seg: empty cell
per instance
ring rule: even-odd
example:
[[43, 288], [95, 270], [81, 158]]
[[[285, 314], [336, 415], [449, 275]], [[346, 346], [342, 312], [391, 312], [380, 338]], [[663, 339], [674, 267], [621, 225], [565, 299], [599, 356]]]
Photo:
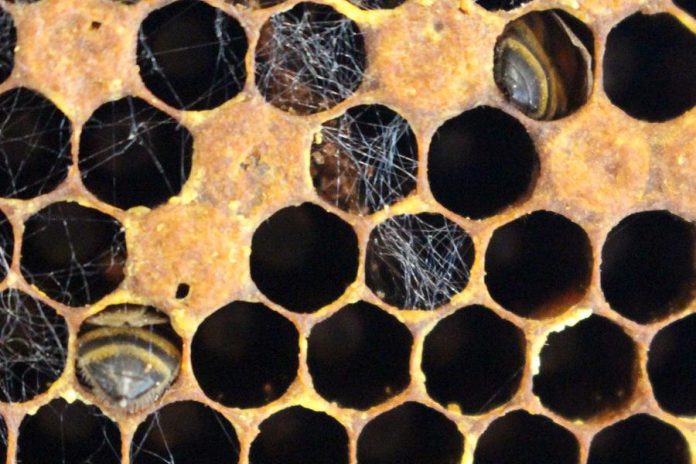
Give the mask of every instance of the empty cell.
[[5, 462], [7, 458], [8, 442], [8, 432], [6, 424], [4, 419], [0, 415], [0, 461]]
[[0, 280], [6, 277], [11, 266], [14, 247], [14, 233], [12, 224], [4, 213], [0, 209]]
[[208, 397], [226, 406], [249, 408], [262, 406], [281, 397], [295, 379], [299, 363], [299, 335], [294, 325], [278, 313], [261, 304], [238, 301], [219, 309], [203, 321], [194, 335], [191, 348], [191, 360], [194, 373], [199, 384]]
[[489, 11], [509, 11], [517, 8], [531, 1], [532, 0], [474, 0], [476, 4], [477, 4]]
[[584, 420], [599, 416], [601, 414], [619, 410], [631, 397], [634, 391], [637, 377], [637, 359], [636, 348], [632, 339], [618, 326], [603, 317], [593, 315], [572, 326], [550, 334], [540, 353], [540, 367], [533, 379], [533, 391], [546, 407], [567, 418]]
[[445, 407], [457, 405], [463, 414], [482, 414], [510, 400], [519, 387], [525, 364], [525, 338], [523, 332], [513, 324], [501, 318], [487, 308], [479, 305], [474, 305], [462, 309], [442, 320], [436, 326], [426, 337], [423, 351], [422, 368], [426, 378], [426, 387], [429, 395]]
[[318, 393], [331, 402], [337, 402], [340, 406], [360, 409], [366, 409], [376, 405], [401, 392], [408, 386], [410, 380], [409, 363], [413, 338], [408, 329], [394, 317], [374, 305], [362, 301], [347, 306], [326, 320], [314, 326], [308, 340], [308, 364], [314, 387]]
[[15, 49], [17, 42], [17, 33], [13, 18], [9, 13], [0, 7], [0, 82], [5, 81], [11, 74], [14, 68], [15, 57]]

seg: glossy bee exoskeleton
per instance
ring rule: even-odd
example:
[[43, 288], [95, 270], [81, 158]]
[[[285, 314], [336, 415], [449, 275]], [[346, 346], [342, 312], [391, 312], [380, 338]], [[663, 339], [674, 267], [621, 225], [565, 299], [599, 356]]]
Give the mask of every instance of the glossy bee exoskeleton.
[[167, 316], [153, 308], [144, 306], [124, 304], [112, 306], [85, 320], [78, 336], [77, 367], [81, 381], [89, 387], [96, 397], [112, 406], [128, 412], [132, 412], [146, 407], [161, 397], [178, 375], [181, 362], [181, 341], [171, 327]]

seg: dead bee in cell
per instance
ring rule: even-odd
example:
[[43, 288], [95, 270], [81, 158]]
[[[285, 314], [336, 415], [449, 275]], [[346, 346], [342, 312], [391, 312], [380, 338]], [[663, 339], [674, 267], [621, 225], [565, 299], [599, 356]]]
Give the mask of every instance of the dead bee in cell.
[[127, 412], [133, 412], [148, 406], [161, 397], [178, 375], [181, 362], [181, 340], [172, 329], [167, 316], [151, 307], [125, 304], [109, 307], [84, 321], [78, 337], [77, 370], [81, 380], [100, 400]]

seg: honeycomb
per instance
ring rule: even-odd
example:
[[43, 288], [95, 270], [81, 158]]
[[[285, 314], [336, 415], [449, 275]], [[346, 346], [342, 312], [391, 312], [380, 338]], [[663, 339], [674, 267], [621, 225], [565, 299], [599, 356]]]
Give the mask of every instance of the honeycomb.
[[[268, 0], [1, 0], [0, 29], [0, 328], [0, 452], [7, 463], [514, 464], [687, 464], [696, 459], [696, 318], [693, 314], [696, 276], [696, 181], [696, 5], [690, 0]], [[129, 410], [97, 393], [76, 367], [86, 319], [125, 305], [152, 307], [166, 316], [166, 328], [147, 328], [182, 349], [176, 379], [153, 399]], [[518, 74], [500, 75], [507, 39], [513, 51], [524, 45], [546, 74], [538, 87], [504, 87]], [[528, 61], [514, 73], [538, 69]]]

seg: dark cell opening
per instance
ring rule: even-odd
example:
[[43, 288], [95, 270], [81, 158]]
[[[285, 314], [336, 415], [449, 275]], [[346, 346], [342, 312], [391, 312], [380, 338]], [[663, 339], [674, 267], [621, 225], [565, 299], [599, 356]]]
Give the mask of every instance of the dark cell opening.
[[14, 59], [15, 49], [17, 42], [17, 35], [16, 30], [12, 16], [8, 12], [1, 8], [0, 9], [0, 83], [5, 81], [11, 74], [14, 67]]
[[621, 328], [603, 317], [594, 315], [572, 326], [566, 328], [561, 332], [550, 334], [540, 354], [540, 366], [538, 374], [533, 378], [533, 391], [546, 407], [569, 419], [588, 419], [605, 412], [616, 410], [623, 406], [633, 393], [636, 381], [637, 357], [635, 345], [629, 336], [625, 334]]
[[592, 251], [589, 237], [580, 226], [561, 215], [547, 211], [536, 211], [508, 223], [495, 230], [489, 244], [485, 258], [485, 282], [493, 299], [506, 309], [521, 316], [540, 319], [557, 315], [576, 303], [583, 297], [590, 284], [592, 268]]
[[152, 12], [143, 22], [139, 31], [137, 61], [144, 84], [155, 95], [166, 103], [178, 109], [203, 110], [215, 108], [235, 96], [243, 89], [246, 78], [245, 56], [249, 47], [244, 29], [236, 19], [202, 1], [194, 0], [180, 0]]
[[342, 406], [360, 409], [366, 409], [376, 405], [404, 390], [410, 382], [409, 367], [410, 356], [413, 339], [408, 329], [395, 318], [377, 307], [365, 302], [359, 302], [345, 307], [330, 318], [314, 326], [308, 340], [308, 364], [315, 390], [325, 398]]
[[14, 234], [12, 224], [4, 213], [0, 209], [0, 280], [4, 279], [7, 275], [12, 263], [12, 259], [14, 247]]
[[250, 456], [250, 464], [304, 464], [308, 463], [317, 464], [348, 464], [349, 460], [348, 435], [343, 426], [332, 417], [324, 413], [312, 411], [299, 406], [294, 406], [276, 413], [261, 423], [260, 432], [251, 445]]
[[654, 338], [650, 346], [647, 368], [654, 395], [661, 408], [675, 415], [696, 416], [696, 355], [696, 315], [691, 315], [660, 330]]
[[439, 214], [431, 213], [422, 213], [415, 215], [402, 215], [393, 217], [379, 224], [371, 233], [368, 240], [365, 266], [366, 284], [378, 297], [387, 303], [402, 309], [413, 309], [430, 310], [449, 302], [451, 298], [466, 287], [475, 252], [473, 242], [467, 233], [455, 223]]
[[268, 8], [282, 3], [286, 0], [225, 0], [225, 2], [244, 7], [253, 9], [257, 9]]
[[299, 114], [311, 114], [331, 108], [352, 95], [361, 83], [367, 63], [365, 46], [363, 36], [357, 24], [328, 5], [305, 2], [296, 5], [291, 9], [272, 16], [261, 29], [255, 57], [256, 86], [267, 101], [282, 110]]
[[392, 9], [396, 8], [405, 2], [407, 0], [348, 0], [352, 3], [364, 10]]
[[0, 327], [2, 327], [0, 349], [0, 402], [21, 402], [29, 400], [47, 390], [63, 371], [67, 355], [68, 331], [65, 320], [51, 307], [15, 289], [6, 289], [0, 295]]
[[533, 0], [474, 0], [477, 4], [489, 11], [501, 11], [499, 10], [509, 11], [519, 7]]
[[516, 410], [492, 422], [478, 441], [474, 455], [474, 464], [579, 464], [579, 443], [573, 434], [550, 419], [540, 415], [534, 415], [522, 410]]
[[639, 414], [610, 426], [598, 433], [592, 440], [587, 464], [690, 464], [691, 460], [688, 443], [682, 433], [672, 426], [647, 414]]
[[88, 189], [103, 201], [123, 209], [139, 206], [155, 207], [180, 192], [190, 173], [192, 160], [193, 140], [189, 131], [170, 116], [137, 97], [127, 97], [102, 105], [94, 112], [83, 128], [80, 140], [79, 166], [83, 182]]
[[457, 214], [478, 219], [493, 215], [517, 201], [531, 189], [539, 169], [539, 161], [533, 142], [523, 125], [513, 117], [498, 109], [482, 106], [466, 112], [444, 123], [433, 136], [428, 155], [428, 178], [432, 194], [439, 203]]
[[662, 319], [684, 308], [692, 298], [696, 274], [694, 267], [696, 240], [694, 225], [667, 211], [648, 211], [630, 215], [618, 223], [608, 234], [602, 250], [602, 261], [600, 269], [601, 287], [605, 297], [611, 308], [627, 318], [640, 323], [647, 323]]
[[49, 100], [37, 92], [24, 88], [16, 88], [0, 95], [0, 178], [0, 197], [27, 199], [52, 191], [66, 178], [71, 161], [70, 149], [71, 125], [67, 117]]
[[0, 415], [0, 462], [5, 462], [7, 458], [8, 438], [8, 431], [4, 419]]
[[358, 438], [357, 455], [359, 464], [450, 464], [460, 462], [464, 447], [464, 437], [453, 422], [440, 413], [421, 404], [413, 402], [408, 402], [378, 416], [366, 425]]
[[692, 108], [696, 102], [696, 35], [672, 15], [665, 13], [650, 15], [636, 13], [615, 26], [608, 35], [604, 60], [604, 89], [611, 102], [634, 118], [652, 122], [662, 122], [679, 116]]
[[311, 203], [305, 203], [299, 206], [289, 207], [279, 210], [257, 228], [252, 239], [250, 262], [251, 276], [259, 289], [266, 297], [292, 311], [303, 313], [313, 312], [337, 299], [354, 280], [357, 274], [358, 256], [357, 237], [351, 226], [338, 217]]
[[298, 332], [292, 323], [279, 314], [261, 304], [237, 301], [216, 311], [201, 324], [193, 338], [191, 351], [192, 367], [199, 384], [208, 397], [227, 406], [240, 407], [259, 407], [282, 396], [295, 378], [299, 363]]
[[691, 15], [695, 17], [696, 17], [696, 1], [692, 0], [674, 0], [675, 5], [682, 9]]
[[43, 464], [51, 462], [59, 462], [63, 464], [81, 464], [86, 463], [121, 464], [121, 439], [118, 426], [108, 418], [95, 406], [91, 406], [78, 401], [68, 404], [64, 399], [56, 399], [39, 409], [36, 414], [26, 416], [20, 425], [18, 443], [18, 462], [22, 464]]
[[82, 206], [74, 202], [60, 202], [51, 204], [33, 215], [25, 223], [20, 264], [25, 278], [51, 298], [66, 305], [77, 307], [94, 303], [117, 288], [123, 279], [127, 253], [126, 249], [125, 232], [121, 224], [114, 218], [95, 209]]
[[193, 401], [182, 401], [170, 404], [149, 415], [138, 427], [134, 435], [129, 455], [133, 464], [160, 464], [164, 463], [189, 464], [218, 464], [223, 463], [236, 464], [239, 459], [239, 442], [234, 428], [223, 415], [207, 406]]
[[350, 109], [340, 116], [324, 123], [311, 148], [311, 174], [316, 192], [326, 201], [348, 212], [359, 214], [370, 214], [397, 202], [409, 194], [416, 187], [417, 157], [418, 148], [416, 138], [408, 122], [393, 110], [381, 105], [361, 105]]
[[457, 404], [464, 414], [482, 414], [510, 400], [519, 387], [525, 363], [525, 338], [523, 332], [513, 324], [504, 320], [488, 309], [482, 306], [474, 305], [462, 309], [438, 323], [425, 339], [422, 364], [422, 369], [426, 377], [426, 388], [431, 397], [447, 408], [450, 404]]
[[175, 295], [176, 300], [177, 299], [183, 299], [187, 297], [189, 295], [190, 291], [190, 285], [186, 283], [180, 283], [177, 287]]

